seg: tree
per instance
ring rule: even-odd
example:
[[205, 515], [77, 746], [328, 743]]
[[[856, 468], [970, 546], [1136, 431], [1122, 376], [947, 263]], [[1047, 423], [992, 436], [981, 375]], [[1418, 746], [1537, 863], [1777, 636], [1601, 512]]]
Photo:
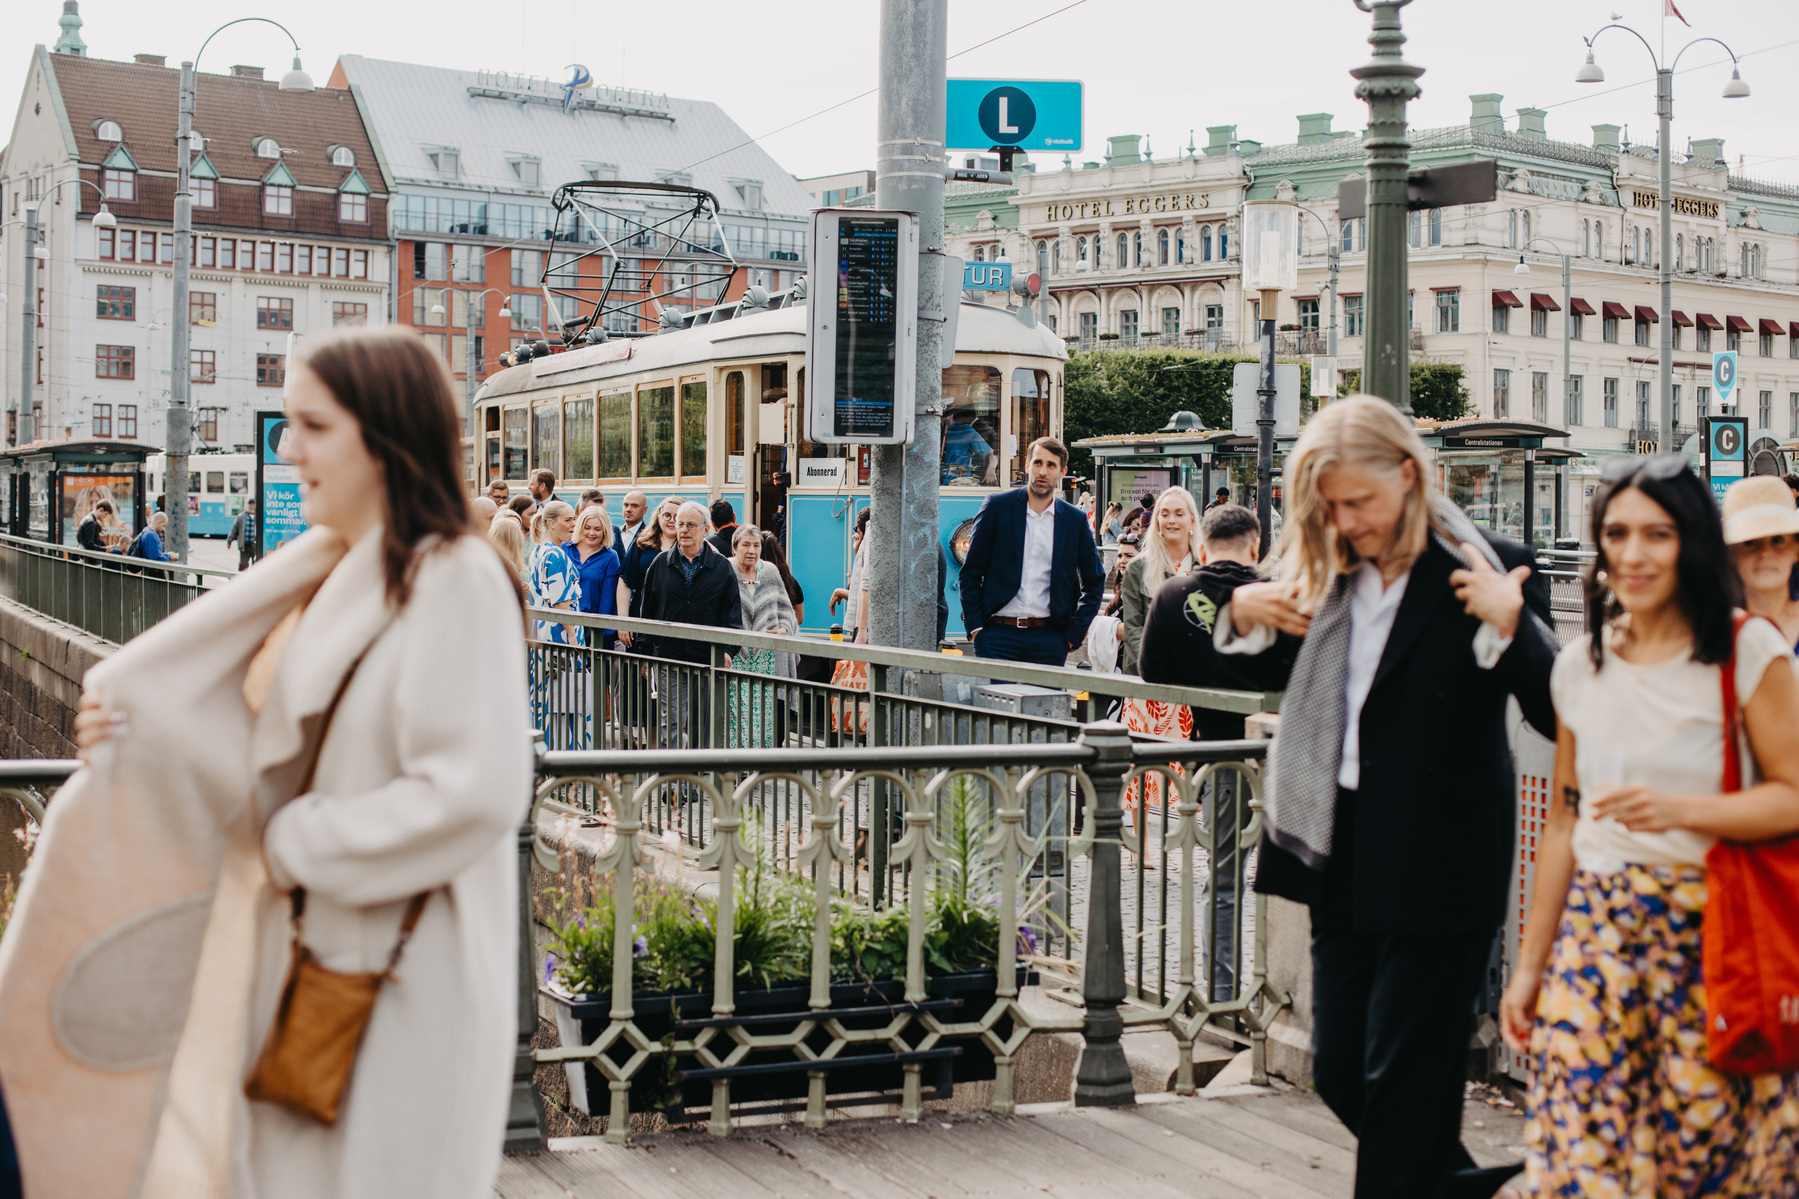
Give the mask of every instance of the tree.
[[[1410, 366], [1410, 400], [1415, 416], [1445, 421], [1457, 419], [1470, 415], [1471, 403], [1464, 382], [1463, 368], [1457, 364], [1422, 362], [1412, 362]], [[1340, 397], [1360, 392], [1361, 370], [1353, 369], [1346, 372], [1345, 381], [1339, 390]]]

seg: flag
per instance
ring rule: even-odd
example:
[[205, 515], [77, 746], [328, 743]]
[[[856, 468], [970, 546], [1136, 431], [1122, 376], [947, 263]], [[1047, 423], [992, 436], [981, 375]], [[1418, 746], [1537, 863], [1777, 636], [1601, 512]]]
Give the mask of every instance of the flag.
[[1672, 16], [1679, 20], [1690, 28], [1690, 24], [1677, 8], [1673, 0], [1664, 0], [1664, 19], [1668, 16]]

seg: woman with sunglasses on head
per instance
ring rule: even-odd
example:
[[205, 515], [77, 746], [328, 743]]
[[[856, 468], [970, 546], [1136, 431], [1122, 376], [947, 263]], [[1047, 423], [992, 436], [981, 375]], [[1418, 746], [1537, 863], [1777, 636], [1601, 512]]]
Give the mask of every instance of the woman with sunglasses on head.
[[1731, 484], [1725, 492], [1723, 513], [1725, 538], [1737, 571], [1746, 611], [1776, 624], [1789, 645], [1799, 645], [1799, 600], [1793, 596], [1794, 575], [1799, 566], [1799, 511], [1792, 491], [1783, 480], [1769, 476], [1754, 476]]
[[[1599, 493], [1591, 526], [1598, 552], [1586, 585], [1587, 632], [1560, 651], [1551, 684], [1559, 726], [1550, 818], [1538, 841], [1534, 888], [1519, 957], [1501, 1005], [1502, 1030], [1512, 1050], [1535, 1057], [1522, 1195], [1791, 1196], [1799, 1193], [1799, 1078], [1724, 1074], [1708, 1063], [1701, 962], [1709, 848], [1717, 838], [1755, 842], [1799, 833], [1799, 695], [1788, 638], [1765, 619], [1735, 620], [1728, 553], [1712, 494], [1680, 455], [1626, 461]], [[1743, 789], [1722, 795], [1727, 737], [1735, 735], [1738, 714], [1724, 712], [1724, 669], [1733, 670], [1736, 703], [1747, 738]], [[1758, 531], [1738, 500], [1738, 532]]]

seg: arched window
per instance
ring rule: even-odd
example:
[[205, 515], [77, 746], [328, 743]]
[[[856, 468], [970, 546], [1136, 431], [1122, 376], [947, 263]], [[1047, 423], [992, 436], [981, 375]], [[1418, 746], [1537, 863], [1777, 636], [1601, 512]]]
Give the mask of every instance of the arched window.
[[103, 119], [95, 122], [94, 129], [95, 135], [99, 140], [111, 142], [122, 142], [122, 128], [118, 122], [110, 119]]
[[1137, 267], [1143, 266], [1143, 246], [1142, 235], [1140, 231], [1132, 234], [1132, 266]]
[[1158, 232], [1158, 264], [1165, 266], [1170, 264], [1171, 254], [1170, 235], [1168, 230], [1164, 228]]
[[981, 262], [985, 261], [985, 247], [981, 245], [977, 245], [973, 247], [972, 256], [973, 261], [977, 262]]
[[271, 159], [279, 159], [281, 155], [281, 148], [277, 140], [272, 137], [260, 137], [253, 140], [253, 149], [256, 156], [260, 158]]
[[1506, 239], [1506, 247], [1515, 249], [1519, 245], [1518, 236], [1518, 212], [1510, 209], [1507, 214]]
[[1228, 231], [1226, 226], [1220, 226], [1218, 232], [1218, 256], [1221, 260], [1229, 258], [1228, 247]]
[[1129, 241], [1129, 235], [1121, 232], [1117, 237], [1117, 256], [1115, 260], [1115, 266], [1121, 269], [1130, 264]]
[[1528, 245], [1531, 238], [1531, 219], [1529, 211], [1525, 211], [1522, 215], [1521, 227], [1522, 239], [1521, 245]]
[[1176, 262], [1185, 264], [1188, 260], [1186, 257], [1185, 236], [1184, 228], [1175, 231]]
[[1200, 253], [1201, 261], [1211, 261], [1213, 257], [1213, 236], [1211, 226], [1207, 225], [1201, 228], [1200, 235]]
[[1059, 275], [1062, 271], [1061, 241], [1058, 237], [1050, 243], [1051, 263], [1052, 273]]
[[332, 165], [339, 167], [352, 168], [355, 164], [354, 152], [347, 146], [338, 145], [331, 148], [329, 157]]
[[1088, 261], [1088, 242], [1086, 236], [1076, 237], [1076, 260], [1083, 263]]
[[1050, 267], [1050, 243], [1046, 241], [1038, 241], [1036, 245], [1036, 272], [1040, 275], [1048, 275]]

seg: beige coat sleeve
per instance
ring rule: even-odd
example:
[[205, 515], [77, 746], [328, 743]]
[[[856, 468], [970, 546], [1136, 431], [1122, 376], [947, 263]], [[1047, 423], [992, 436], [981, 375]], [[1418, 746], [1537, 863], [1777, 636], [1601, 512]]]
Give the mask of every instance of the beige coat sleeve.
[[[269, 822], [264, 845], [273, 882], [285, 889], [296, 883], [348, 907], [385, 903], [446, 884], [517, 826], [527, 806], [531, 765], [523, 620], [497, 560], [464, 552], [427, 556], [406, 609], [383, 639], [398, 638], [397, 654], [387, 655], [386, 678], [357, 676], [355, 687], [392, 684], [387, 699], [400, 772], [392, 781], [361, 794], [304, 794], [281, 808]], [[333, 726], [332, 739], [367, 732]]]

